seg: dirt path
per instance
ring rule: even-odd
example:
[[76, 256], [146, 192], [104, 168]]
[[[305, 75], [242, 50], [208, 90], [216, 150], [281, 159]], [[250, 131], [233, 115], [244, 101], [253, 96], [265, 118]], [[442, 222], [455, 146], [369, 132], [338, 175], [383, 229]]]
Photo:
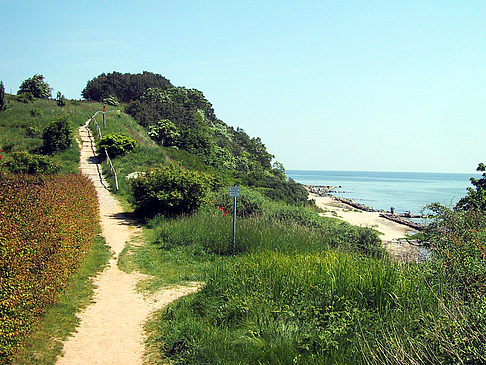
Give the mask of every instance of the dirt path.
[[97, 288], [94, 295], [93, 304], [79, 314], [80, 324], [75, 333], [64, 343], [63, 356], [58, 359], [57, 364], [142, 364], [144, 351], [144, 336], [142, 327], [150, 313], [165, 306], [180, 297], [196, 291], [197, 287], [175, 287], [161, 291], [149, 297], [145, 297], [136, 290], [136, 285], [139, 280], [148, 277], [139, 273], [128, 274], [118, 269], [117, 258], [127, 243], [135, 234], [140, 233], [140, 229], [124, 215], [123, 210], [116, 200], [106, 188], [109, 184], [101, 177], [101, 167], [96, 162], [94, 143], [86, 127], [79, 128], [79, 133], [82, 145], [81, 152], [81, 171], [92, 179], [97, 190], [100, 207], [100, 219], [104, 237], [113, 252], [113, 256], [108, 267], [93, 280]]

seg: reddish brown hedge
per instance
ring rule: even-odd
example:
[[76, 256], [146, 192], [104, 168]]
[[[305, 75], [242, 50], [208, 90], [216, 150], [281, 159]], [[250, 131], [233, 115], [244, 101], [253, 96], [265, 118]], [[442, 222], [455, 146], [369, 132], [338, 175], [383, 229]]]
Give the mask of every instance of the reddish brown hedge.
[[0, 363], [8, 363], [22, 341], [45, 311], [56, 299], [58, 293], [64, 286], [68, 278], [85, 257], [97, 233], [98, 225], [98, 205], [95, 188], [89, 179], [81, 175], [56, 175], [50, 176], [0, 175]]

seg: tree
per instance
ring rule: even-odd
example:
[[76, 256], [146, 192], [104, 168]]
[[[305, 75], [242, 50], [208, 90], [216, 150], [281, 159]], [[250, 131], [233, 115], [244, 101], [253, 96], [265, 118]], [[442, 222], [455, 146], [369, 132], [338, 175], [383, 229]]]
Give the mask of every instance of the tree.
[[96, 101], [100, 102], [111, 96], [116, 97], [118, 101], [126, 103], [140, 99], [141, 95], [149, 88], [159, 88], [164, 90], [173, 86], [169, 80], [158, 74], [144, 71], [142, 74], [136, 74], [113, 72], [107, 74], [103, 73], [89, 81], [82, 93], [84, 99]]
[[467, 210], [471, 209], [479, 211], [486, 211], [486, 173], [483, 173], [486, 171], [486, 167], [483, 163], [479, 163], [476, 171], [483, 172], [481, 179], [470, 178], [471, 183], [475, 188], [468, 187], [467, 190], [468, 194], [458, 202], [456, 206], [456, 210]]
[[6, 105], [5, 90], [4, 85], [2, 81], [0, 81], [0, 111], [4, 110], [6, 109]]
[[48, 83], [44, 81], [44, 76], [39, 74], [35, 74], [34, 76], [23, 81], [17, 93], [18, 95], [30, 93], [36, 98], [47, 99], [51, 97], [51, 90]]

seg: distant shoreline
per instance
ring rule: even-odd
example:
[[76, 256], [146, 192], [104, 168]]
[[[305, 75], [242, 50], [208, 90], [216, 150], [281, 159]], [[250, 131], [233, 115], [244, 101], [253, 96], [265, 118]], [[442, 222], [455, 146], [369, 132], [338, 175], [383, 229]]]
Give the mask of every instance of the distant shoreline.
[[414, 215], [409, 212], [405, 213], [397, 213], [381, 210], [377, 210], [371, 207], [358, 203], [351, 199], [344, 198], [333, 195], [335, 187], [334, 186], [312, 185], [304, 185], [308, 192], [317, 196], [325, 197], [326, 196], [337, 202], [344, 204], [359, 211], [368, 212], [379, 213], [381, 217], [409, 227], [415, 230], [420, 231], [424, 229], [423, 225], [409, 220], [406, 218], [423, 218], [419, 215]]

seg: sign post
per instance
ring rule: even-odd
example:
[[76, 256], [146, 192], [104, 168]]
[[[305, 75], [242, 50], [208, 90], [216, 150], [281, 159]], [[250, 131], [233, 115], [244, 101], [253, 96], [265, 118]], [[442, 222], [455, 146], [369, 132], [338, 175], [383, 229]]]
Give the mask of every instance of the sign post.
[[235, 246], [236, 228], [236, 212], [237, 214], [236, 205], [236, 199], [241, 196], [240, 191], [240, 187], [236, 186], [233, 186], [229, 187], [229, 197], [233, 197], [233, 229], [232, 246], [232, 250], [233, 254], [234, 254], [236, 250]]
[[106, 105], [103, 105], [103, 127], [106, 127], [106, 116], [105, 118], [106, 110]]

